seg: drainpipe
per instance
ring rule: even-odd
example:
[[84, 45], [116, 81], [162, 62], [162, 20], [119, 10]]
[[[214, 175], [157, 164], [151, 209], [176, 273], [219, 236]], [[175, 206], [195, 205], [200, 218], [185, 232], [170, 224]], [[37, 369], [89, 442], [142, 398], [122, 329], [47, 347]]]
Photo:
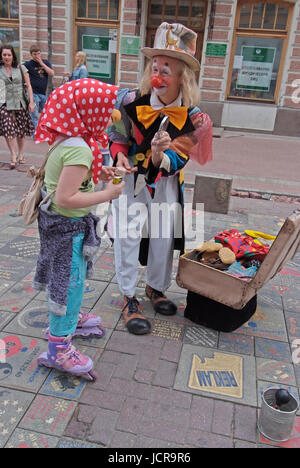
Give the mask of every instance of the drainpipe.
[[[52, 0], [48, 0], [47, 2], [48, 16], [48, 60], [52, 65]], [[52, 78], [50, 75], [48, 78], [48, 93], [52, 92], [53, 86], [52, 82]]]

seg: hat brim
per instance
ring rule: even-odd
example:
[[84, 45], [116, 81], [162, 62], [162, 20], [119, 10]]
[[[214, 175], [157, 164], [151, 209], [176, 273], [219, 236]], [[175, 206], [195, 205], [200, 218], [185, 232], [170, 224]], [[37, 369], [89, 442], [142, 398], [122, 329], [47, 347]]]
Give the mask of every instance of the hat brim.
[[188, 53], [183, 51], [179, 51], [171, 50], [156, 48], [151, 48], [145, 47], [147, 48], [142, 48], [141, 51], [147, 58], [152, 58], [156, 56], [166, 56], [180, 60], [186, 63], [193, 71], [198, 72], [200, 71], [200, 64], [198, 60]]

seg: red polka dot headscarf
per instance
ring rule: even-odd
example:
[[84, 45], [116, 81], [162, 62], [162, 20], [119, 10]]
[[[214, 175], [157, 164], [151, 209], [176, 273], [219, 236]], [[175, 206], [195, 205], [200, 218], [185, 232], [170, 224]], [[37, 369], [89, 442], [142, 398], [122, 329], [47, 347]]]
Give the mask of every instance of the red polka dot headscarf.
[[92, 172], [94, 183], [98, 183], [102, 167], [103, 158], [100, 150], [97, 141], [105, 148], [108, 142], [108, 138], [105, 132], [108, 122], [116, 101], [118, 87], [92, 79], [87, 78], [68, 82], [53, 91], [50, 95], [43, 109], [35, 134], [35, 141], [38, 143], [46, 141], [51, 145], [54, 143], [58, 136], [74, 137], [79, 136], [83, 138], [92, 150], [93, 156]]

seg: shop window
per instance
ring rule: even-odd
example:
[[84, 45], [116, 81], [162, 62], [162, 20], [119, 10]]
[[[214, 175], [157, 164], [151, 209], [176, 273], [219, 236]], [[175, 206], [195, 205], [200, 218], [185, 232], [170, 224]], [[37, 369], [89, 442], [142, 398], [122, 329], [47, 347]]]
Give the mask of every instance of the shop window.
[[98, 79], [106, 83], [116, 84], [117, 68], [117, 57], [120, 23], [119, 19], [120, 9], [120, 0], [77, 0], [75, 7], [75, 40], [74, 57], [77, 50], [81, 50], [85, 52], [87, 57], [87, 65], [89, 77]]
[[0, 45], [5, 44], [9, 44], [13, 46], [18, 56], [19, 56], [19, 1], [17, 0], [0, 0]]
[[146, 42], [148, 47], [152, 47], [153, 45], [156, 29], [161, 23], [165, 21], [169, 23], [180, 23], [195, 31], [198, 35], [196, 57], [200, 62], [201, 56], [207, 8], [207, 1], [187, 0], [149, 0], [147, 34]]
[[77, 16], [80, 18], [101, 19], [106, 20], [114, 20], [118, 19], [119, 15], [119, 0], [78, 0]]
[[280, 2], [256, 2], [242, 1], [238, 3], [237, 18], [233, 46], [227, 93], [227, 98], [234, 99], [260, 100], [276, 103], [280, 85], [280, 80], [287, 43], [289, 26], [292, 12], [292, 4]]

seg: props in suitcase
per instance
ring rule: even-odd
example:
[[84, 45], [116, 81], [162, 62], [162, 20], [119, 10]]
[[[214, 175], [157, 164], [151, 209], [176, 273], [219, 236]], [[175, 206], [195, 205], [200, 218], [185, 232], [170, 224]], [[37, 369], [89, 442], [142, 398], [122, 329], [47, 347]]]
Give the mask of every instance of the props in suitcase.
[[[233, 276], [225, 272], [200, 263], [196, 259], [197, 252], [194, 250], [188, 252], [180, 257], [176, 281], [179, 286], [207, 298], [230, 307], [238, 311], [244, 308], [247, 304], [257, 293], [257, 291], [276, 275], [282, 268], [284, 264], [293, 258], [300, 245], [300, 211], [298, 210], [286, 219], [280, 231], [276, 237], [269, 251], [261, 264], [254, 277], [247, 280]], [[199, 313], [201, 313], [201, 307], [199, 307]]]

